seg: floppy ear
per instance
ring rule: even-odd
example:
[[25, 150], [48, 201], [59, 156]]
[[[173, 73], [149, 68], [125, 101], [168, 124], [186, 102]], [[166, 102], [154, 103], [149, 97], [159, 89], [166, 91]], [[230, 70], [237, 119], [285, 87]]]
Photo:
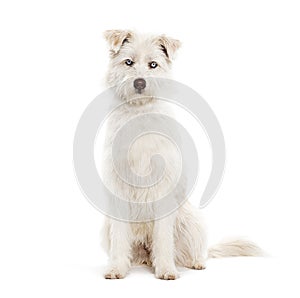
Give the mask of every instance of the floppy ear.
[[173, 59], [175, 58], [175, 54], [177, 50], [181, 45], [181, 43], [179, 40], [168, 37], [164, 35], [162, 35], [158, 37], [158, 43], [162, 50], [169, 59]]
[[127, 42], [130, 37], [132, 37], [133, 33], [131, 31], [127, 30], [108, 30], [104, 32], [104, 36], [108, 43], [111, 51], [114, 54], [118, 53], [122, 45], [126, 42]]

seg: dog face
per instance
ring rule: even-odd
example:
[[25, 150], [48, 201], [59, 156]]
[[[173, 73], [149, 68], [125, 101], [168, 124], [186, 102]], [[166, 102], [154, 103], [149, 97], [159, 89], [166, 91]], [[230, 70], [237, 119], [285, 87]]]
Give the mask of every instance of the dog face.
[[175, 53], [180, 46], [179, 41], [164, 35], [158, 36], [141, 35], [131, 31], [109, 30], [103, 33], [110, 47], [110, 64], [107, 76], [107, 82], [109, 86], [114, 86], [119, 96], [124, 100], [136, 103], [142, 103], [152, 98], [155, 94], [155, 90], [158, 84], [156, 78], [168, 77], [171, 69], [171, 63]]

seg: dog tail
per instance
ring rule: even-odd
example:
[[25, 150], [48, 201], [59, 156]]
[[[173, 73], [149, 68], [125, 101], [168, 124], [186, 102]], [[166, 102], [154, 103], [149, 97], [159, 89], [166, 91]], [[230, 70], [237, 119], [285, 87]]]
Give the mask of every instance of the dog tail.
[[231, 239], [233, 240], [228, 240], [220, 242], [220, 243], [215, 245], [208, 249], [208, 258], [218, 258], [227, 257], [248, 256], [252, 256], [256, 257], [260, 256], [264, 256], [266, 255], [264, 251], [254, 243], [253, 242], [242, 239]]

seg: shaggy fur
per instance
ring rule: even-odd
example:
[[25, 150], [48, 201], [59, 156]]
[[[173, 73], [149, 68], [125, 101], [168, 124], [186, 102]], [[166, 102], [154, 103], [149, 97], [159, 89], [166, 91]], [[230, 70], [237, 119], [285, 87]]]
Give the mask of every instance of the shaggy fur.
[[[110, 62], [107, 78], [108, 86], [113, 86], [121, 101], [126, 102], [120, 108], [112, 112], [108, 120], [101, 177], [112, 193], [133, 202], [149, 202], [160, 198], [170, 191], [176, 182], [178, 172], [180, 168], [178, 153], [170, 142], [160, 135], [148, 134], [137, 139], [131, 148], [126, 160], [121, 158], [113, 161], [111, 150], [115, 133], [129, 120], [138, 115], [153, 112], [172, 114], [168, 106], [155, 99], [155, 91], [157, 84], [155, 77], [170, 77], [172, 60], [181, 43], [177, 40], [164, 35], [158, 36], [141, 35], [131, 31], [111, 30], [104, 33], [110, 48]], [[155, 215], [155, 210], [150, 210], [147, 204], [141, 209], [132, 211], [133, 223], [123, 222], [107, 217], [104, 227], [104, 246], [110, 257], [110, 261], [104, 278], [116, 279], [125, 277], [132, 264], [145, 264], [153, 267], [157, 278], [169, 280], [178, 278], [179, 276], [176, 266], [182, 266], [194, 269], [205, 269], [205, 260], [209, 257], [242, 256], [257, 256], [261, 253], [258, 247], [252, 243], [241, 240], [235, 240], [220, 244], [208, 250], [204, 225], [199, 210], [187, 202], [171, 214], [163, 219], [142, 223], [134, 223], [135, 212]], [[114, 163], [126, 167], [129, 161], [131, 169], [142, 176], [152, 171], [148, 158], [159, 152], [165, 159], [165, 175], [159, 183], [145, 189], [124, 182], [119, 176], [114, 167]], [[146, 82], [146, 87], [138, 92], [133, 83], [136, 78], [144, 78]], [[181, 198], [185, 196], [184, 185], [179, 185], [177, 195]]]

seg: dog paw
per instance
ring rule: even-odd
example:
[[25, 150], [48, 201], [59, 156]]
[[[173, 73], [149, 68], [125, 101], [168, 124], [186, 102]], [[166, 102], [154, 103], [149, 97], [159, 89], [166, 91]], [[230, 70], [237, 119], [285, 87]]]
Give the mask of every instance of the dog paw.
[[191, 266], [191, 269], [200, 270], [204, 270], [206, 267], [204, 263], [197, 262]]
[[116, 268], [112, 268], [108, 270], [107, 271], [104, 275], [105, 279], [120, 279], [124, 278], [126, 273], [122, 273], [121, 271]]
[[204, 270], [206, 268], [205, 261], [206, 260], [199, 260], [197, 261], [192, 261], [189, 263], [185, 264], [185, 267], [192, 269], [199, 270]]
[[175, 270], [156, 270], [155, 274], [156, 278], [162, 279], [165, 280], [174, 280], [180, 277], [179, 276], [179, 275], [177, 271]]
[[142, 264], [147, 266], [152, 267], [152, 262], [150, 260], [146, 260], [142, 262]]

